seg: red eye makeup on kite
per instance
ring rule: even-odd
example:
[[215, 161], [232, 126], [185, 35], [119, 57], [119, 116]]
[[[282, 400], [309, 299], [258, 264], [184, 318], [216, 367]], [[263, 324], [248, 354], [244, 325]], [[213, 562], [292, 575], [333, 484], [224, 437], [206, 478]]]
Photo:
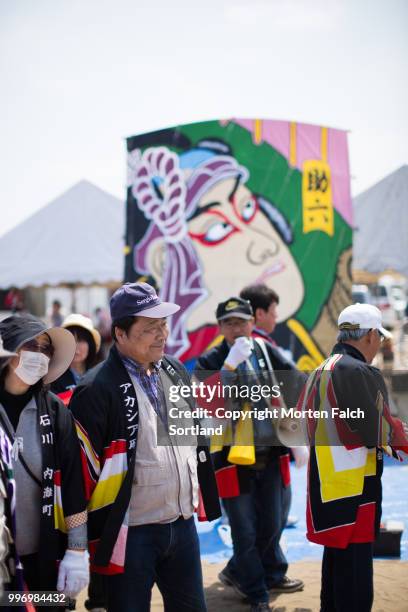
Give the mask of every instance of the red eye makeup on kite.
[[[206, 224], [205, 222], [206, 230], [197, 233], [189, 232], [190, 237], [200, 242], [206, 246], [214, 246], [220, 244], [233, 234], [240, 231], [240, 230], [233, 225], [223, 214], [217, 211], [209, 211], [203, 214], [203, 219], [205, 218]], [[210, 215], [214, 219], [207, 219]]]
[[248, 196], [242, 199], [238, 203], [235, 195], [232, 200], [232, 205], [234, 209], [235, 213], [240, 220], [247, 224], [251, 222], [255, 217], [259, 209], [259, 205], [255, 196]]

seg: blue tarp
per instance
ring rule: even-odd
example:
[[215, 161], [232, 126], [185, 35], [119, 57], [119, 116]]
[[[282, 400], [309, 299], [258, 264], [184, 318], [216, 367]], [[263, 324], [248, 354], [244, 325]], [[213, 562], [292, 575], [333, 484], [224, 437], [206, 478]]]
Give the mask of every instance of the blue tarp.
[[[321, 546], [309, 542], [306, 538], [305, 506], [306, 502], [306, 467], [299, 470], [295, 468], [291, 468], [292, 478], [292, 504], [290, 514], [299, 519], [295, 527], [285, 529], [283, 536], [284, 540], [283, 544], [289, 563], [309, 559], [321, 559], [323, 550]], [[402, 521], [405, 525], [405, 529], [402, 535], [401, 546], [401, 560], [408, 560], [408, 465], [406, 461], [401, 464], [386, 456], [382, 480], [383, 486], [383, 511], [382, 520], [395, 520]], [[229, 559], [232, 553], [231, 548], [225, 545], [219, 536], [218, 527], [222, 524], [223, 520], [218, 520], [211, 523], [197, 523], [199, 534], [202, 559], [214, 563]]]

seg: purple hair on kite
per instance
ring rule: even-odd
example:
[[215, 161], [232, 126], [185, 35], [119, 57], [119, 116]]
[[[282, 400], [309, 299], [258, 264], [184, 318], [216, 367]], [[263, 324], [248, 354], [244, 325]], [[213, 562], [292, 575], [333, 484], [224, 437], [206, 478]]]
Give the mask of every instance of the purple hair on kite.
[[170, 333], [167, 342], [167, 352], [179, 357], [188, 349], [189, 345], [185, 322], [193, 309], [208, 296], [208, 292], [203, 283], [201, 266], [192, 241], [188, 234], [188, 219], [193, 215], [202, 196], [219, 181], [232, 177], [246, 180], [249, 172], [237, 163], [233, 156], [216, 154], [207, 150], [194, 149], [179, 156], [165, 147], [151, 147], [142, 152], [137, 149], [129, 153], [129, 182], [138, 207], [151, 222], [147, 231], [135, 251], [135, 268], [145, 274], [149, 274], [147, 255], [150, 243], [157, 239], [163, 239], [165, 243], [165, 263], [161, 285], [160, 295], [163, 300], [178, 303], [181, 307], [180, 311], [171, 316], [169, 321]]

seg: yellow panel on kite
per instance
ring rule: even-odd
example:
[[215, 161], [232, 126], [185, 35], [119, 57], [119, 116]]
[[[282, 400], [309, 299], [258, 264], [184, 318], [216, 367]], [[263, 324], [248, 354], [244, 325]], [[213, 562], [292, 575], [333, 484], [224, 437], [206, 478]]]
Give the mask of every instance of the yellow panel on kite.
[[303, 219], [303, 233], [321, 230], [330, 236], [334, 236], [334, 215], [331, 182], [331, 173], [330, 166], [327, 162], [319, 160], [307, 160], [303, 162], [302, 189]]

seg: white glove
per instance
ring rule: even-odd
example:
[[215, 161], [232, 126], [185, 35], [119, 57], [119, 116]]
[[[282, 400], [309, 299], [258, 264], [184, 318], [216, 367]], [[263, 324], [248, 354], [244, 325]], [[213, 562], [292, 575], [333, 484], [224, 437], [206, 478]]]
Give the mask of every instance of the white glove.
[[226, 358], [224, 363], [231, 368], [235, 370], [238, 366], [240, 364], [248, 359], [252, 351], [252, 344], [249, 338], [245, 337], [238, 337], [235, 341], [228, 354]]
[[88, 551], [66, 550], [64, 557], [60, 563], [58, 573], [57, 590], [64, 593], [67, 597], [74, 598], [89, 584], [89, 555]]
[[300, 468], [307, 464], [309, 456], [309, 448], [306, 446], [297, 446], [291, 448], [295, 461], [296, 468]]

